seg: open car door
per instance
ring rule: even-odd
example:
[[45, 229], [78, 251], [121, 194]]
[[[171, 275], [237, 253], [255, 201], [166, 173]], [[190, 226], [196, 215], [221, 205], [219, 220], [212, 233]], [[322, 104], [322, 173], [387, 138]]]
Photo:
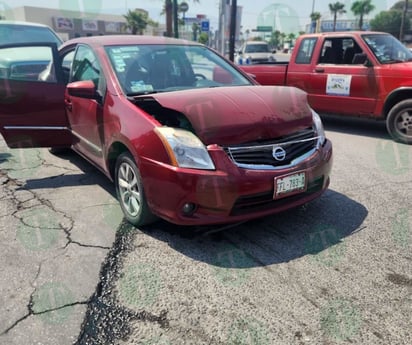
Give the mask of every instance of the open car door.
[[9, 146], [13, 148], [34, 147], [70, 147], [72, 143], [72, 138], [65, 110], [64, 95], [66, 84], [56, 44], [50, 43], [31, 43], [27, 44], [0, 45], [0, 132]]

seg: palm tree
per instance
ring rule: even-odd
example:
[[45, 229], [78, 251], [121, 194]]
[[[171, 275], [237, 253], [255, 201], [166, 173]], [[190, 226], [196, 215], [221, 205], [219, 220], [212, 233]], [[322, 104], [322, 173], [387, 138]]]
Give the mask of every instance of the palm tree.
[[319, 21], [321, 17], [321, 13], [319, 12], [312, 12], [310, 15], [311, 20], [312, 24], [312, 26], [314, 30], [313, 32], [317, 32], [318, 26], [318, 21]]
[[[171, 37], [173, 36], [173, 5], [174, 3], [177, 4], [177, 1], [175, 0], [165, 0], [164, 9], [164, 11], [166, 15], [166, 36]], [[193, 2], [195, 2], [199, 3], [199, 0], [193, 0]]]
[[146, 29], [147, 25], [150, 25], [157, 26], [157, 23], [150, 19], [148, 16], [147, 12], [141, 11], [132, 10], [128, 10], [127, 14], [123, 16], [126, 20], [126, 27], [130, 29], [133, 35], [140, 34], [138, 35], [143, 35], [144, 30]]
[[336, 31], [336, 27], [337, 15], [340, 15], [346, 13], [346, 12], [345, 8], [344, 10], [345, 4], [338, 2], [334, 3], [330, 3], [329, 6], [330, 11], [333, 15], [333, 31]]
[[351, 7], [351, 11], [353, 12], [355, 16], [359, 16], [359, 29], [362, 30], [363, 24], [363, 17], [371, 12], [375, 7], [371, 2], [371, 0], [360, 0], [354, 2]]

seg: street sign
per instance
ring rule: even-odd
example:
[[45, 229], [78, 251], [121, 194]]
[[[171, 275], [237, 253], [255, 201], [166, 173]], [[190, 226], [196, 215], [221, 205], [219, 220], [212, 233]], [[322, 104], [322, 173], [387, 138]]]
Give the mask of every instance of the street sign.
[[209, 30], [209, 21], [202, 21], [201, 24], [201, 31], [204, 32], [208, 32]]
[[180, 2], [179, 8], [180, 12], [187, 12], [189, 8], [188, 4], [186, 2], [182, 2], [181, 4]]
[[256, 31], [261, 32], [272, 32], [273, 28], [272, 26], [257, 26], [257, 27]]

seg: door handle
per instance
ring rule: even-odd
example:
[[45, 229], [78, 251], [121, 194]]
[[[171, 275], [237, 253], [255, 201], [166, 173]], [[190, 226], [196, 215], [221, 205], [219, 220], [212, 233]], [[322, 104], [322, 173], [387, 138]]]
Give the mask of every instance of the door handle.
[[72, 111], [72, 103], [70, 97], [65, 97], [65, 101], [64, 99], [66, 109], [69, 111]]
[[322, 67], [316, 67], [315, 70], [315, 72], [319, 73], [323, 73], [324, 72], [324, 68]]

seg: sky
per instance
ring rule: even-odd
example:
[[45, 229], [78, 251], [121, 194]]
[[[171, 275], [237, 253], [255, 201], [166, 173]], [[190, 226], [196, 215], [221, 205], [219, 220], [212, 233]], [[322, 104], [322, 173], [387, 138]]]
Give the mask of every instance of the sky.
[[[141, 8], [148, 10], [151, 18], [160, 23], [164, 23], [165, 18], [160, 14], [164, 0], [55, 0], [0, 0], [0, 11], [9, 8], [24, 6], [28, 6], [52, 8], [59, 8], [69, 10], [78, 10], [89, 12], [115, 14], [122, 15], [126, 13], [128, 9]], [[252, 30], [258, 25], [257, 20], [258, 16], [266, 9], [270, 6], [277, 9], [278, 15], [284, 17], [287, 21], [295, 23], [297, 27], [296, 32], [303, 30], [305, 26], [309, 21], [309, 17], [312, 10], [322, 13], [322, 18], [327, 19], [331, 16], [328, 8], [328, 4], [337, 1], [333, 0], [237, 0], [237, 5], [242, 7], [242, 28]], [[186, 0], [189, 6], [189, 10], [185, 14], [186, 17], [196, 17], [197, 14], [206, 14], [210, 21], [210, 28], [215, 31], [218, 27], [219, 0], [201, 0], [197, 3], [190, 0]], [[389, 9], [397, 0], [373, 0], [376, 10], [369, 16], [372, 17], [380, 11]], [[344, 19], [351, 14], [350, 9], [352, 0], [339, 0], [346, 5], [348, 14], [338, 17]]]

